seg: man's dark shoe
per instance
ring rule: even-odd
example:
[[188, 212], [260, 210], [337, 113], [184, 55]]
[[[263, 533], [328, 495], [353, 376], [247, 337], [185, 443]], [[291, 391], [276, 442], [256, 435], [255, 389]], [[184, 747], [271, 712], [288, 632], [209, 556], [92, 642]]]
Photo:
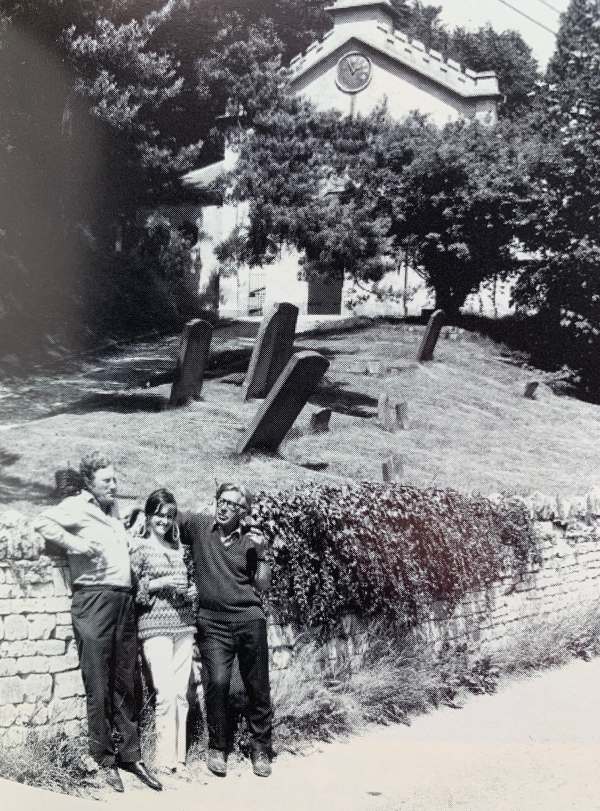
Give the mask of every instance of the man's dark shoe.
[[209, 749], [208, 753], [207, 762], [208, 769], [214, 774], [218, 776], [225, 777], [227, 773], [227, 766], [224, 752], [216, 749]]
[[162, 791], [162, 785], [159, 781], [147, 768], [142, 760], [134, 762], [127, 762], [119, 764], [121, 768], [135, 775], [147, 786], [156, 791]]
[[253, 753], [251, 757], [252, 761], [254, 774], [260, 777], [270, 777], [272, 770], [270, 759], [265, 751], [258, 751]]
[[116, 766], [106, 766], [101, 768], [101, 771], [104, 776], [106, 783], [114, 790], [120, 793], [124, 792], [124, 787], [118, 770]]

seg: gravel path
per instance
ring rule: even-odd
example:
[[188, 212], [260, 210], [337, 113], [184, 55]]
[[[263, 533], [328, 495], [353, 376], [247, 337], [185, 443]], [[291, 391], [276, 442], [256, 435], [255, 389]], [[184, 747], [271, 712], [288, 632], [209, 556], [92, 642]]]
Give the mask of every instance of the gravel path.
[[0, 805], [6, 811], [104, 808], [108, 811], [221, 811], [441, 811], [460, 809], [471, 811], [555, 811], [600, 809], [600, 658], [590, 663], [575, 661], [562, 668], [508, 683], [495, 695], [474, 697], [460, 710], [444, 708], [414, 720], [411, 727], [396, 725], [384, 728], [369, 728], [362, 735], [321, 747], [318, 751], [304, 757], [279, 756], [270, 780], [254, 778], [248, 764], [232, 769], [226, 780], [207, 775], [201, 780], [156, 794], [129, 782], [126, 795], [114, 795], [104, 804], [68, 800], [27, 789], [20, 787], [11, 804], [8, 783], [0, 785]]

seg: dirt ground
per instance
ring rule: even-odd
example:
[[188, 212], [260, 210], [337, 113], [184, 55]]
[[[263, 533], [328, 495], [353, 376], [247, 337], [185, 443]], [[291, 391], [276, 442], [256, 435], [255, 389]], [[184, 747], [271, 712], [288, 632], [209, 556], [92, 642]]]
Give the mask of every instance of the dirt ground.
[[143, 788], [126, 774], [127, 793], [109, 796], [104, 804], [75, 800], [0, 782], [0, 799], [3, 811], [86, 811], [93, 808], [109, 811], [209, 811], [226, 808], [230, 811], [449, 811], [456, 808], [471, 811], [589, 811], [600, 808], [600, 658], [588, 663], [577, 660], [562, 668], [506, 683], [497, 694], [473, 697], [461, 710], [445, 708], [415, 719], [410, 727], [397, 725], [368, 729], [361, 735], [327, 745], [304, 757], [283, 755], [276, 759], [271, 779], [255, 778], [247, 761], [233, 768], [224, 780], [204, 772], [191, 783], [168, 786], [159, 794]]

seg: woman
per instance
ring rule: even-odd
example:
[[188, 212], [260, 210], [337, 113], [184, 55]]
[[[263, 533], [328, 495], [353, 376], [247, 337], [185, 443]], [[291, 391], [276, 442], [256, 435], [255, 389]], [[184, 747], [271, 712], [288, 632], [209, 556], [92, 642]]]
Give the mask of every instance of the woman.
[[145, 519], [138, 531], [141, 535], [133, 546], [131, 557], [132, 568], [136, 582], [136, 599], [140, 609], [138, 620], [138, 636], [142, 644], [144, 656], [151, 672], [156, 695], [156, 747], [155, 762], [157, 767], [170, 772], [185, 764], [186, 752], [186, 723], [188, 711], [187, 691], [191, 668], [195, 627], [194, 618], [194, 604], [196, 591], [180, 541], [176, 522], [177, 508], [175, 498], [168, 490], [160, 489], [148, 496], [144, 509]]

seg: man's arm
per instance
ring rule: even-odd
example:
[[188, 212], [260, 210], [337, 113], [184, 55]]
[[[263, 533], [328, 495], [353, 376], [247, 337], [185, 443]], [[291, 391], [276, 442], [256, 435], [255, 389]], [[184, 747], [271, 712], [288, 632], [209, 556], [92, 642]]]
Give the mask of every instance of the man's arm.
[[61, 510], [61, 504], [56, 507], [51, 508], [38, 516], [33, 523], [34, 529], [43, 537], [45, 542], [52, 542], [71, 554], [81, 554], [92, 558], [98, 551], [94, 544], [79, 537], [66, 529], [67, 526], [75, 526], [72, 517], [66, 509]]
[[257, 568], [254, 580], [256, 588], [261, 592], [267, 592], [271, 586], [271, 566], [264, 560], [258, 559]]

